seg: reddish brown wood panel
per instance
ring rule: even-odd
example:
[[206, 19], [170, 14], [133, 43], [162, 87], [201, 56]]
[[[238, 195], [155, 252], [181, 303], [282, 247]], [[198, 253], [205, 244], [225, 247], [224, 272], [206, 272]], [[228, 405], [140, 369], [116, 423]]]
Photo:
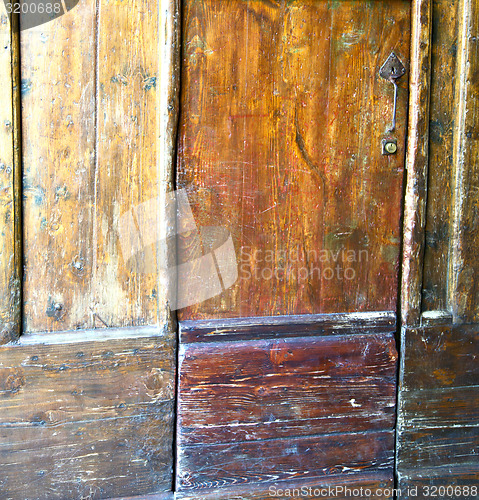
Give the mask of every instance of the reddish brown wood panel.
[[396, 364], [397, 357], [394, 335], [389, 334], [315, 338], [297, 338], [240, 342], [226, 342], [207, 344], [182, 344], [179, 356], [178, 443], [180, 447], [193, 444], [210, 444], [336, 432], [351, 432], [392, 428], [395, 420]]
[[174, 341], [144, 330], [140, 331], [110, 332], [102, 341], [100, 332], [60, 335], [64, 343], [52, 343], [53, 334], [43, 339], [49, 344], [41, 344], [36, 335], [23, 337], [21, 345], [0, 347], [0, 497], [16, 499], [34, 498], [43, 500], [88, 498], [95, 499], [170, 491], [172, 483], [172, 453], [175, 370]]
[[[400, 0], [370, 2], [284, 1], [184, 1], [184, 58], [178, 160], [178, 186], [186, 188], [199, 226], [222, 226], [232, 231], [239, 267], [239, 279], [226, 293], [180, 312], [182, 318], [266, 316], [270, 315], [389, 310], [396, 310], [401, 205], [407, 101], [407, 75], [400, 80], [397, 131], [387, 134], [392, 116], [393, 86], [377, 74], [393, 49], [407, 66], [409, 61], [410, 1]], [[382, 155], [381, 140], [391, 135], [398, 140], [398, 154], [389, 156]], [[180, 240], [180, 257], [186, 259], [197, 236]]]
[[227, 490], [214, 490], [210, 492], [200, 492], [196, 491], [193, 495], [180, 492], [176, 497], [191, 500], [270, 500], [274, 498], [299, 498], [310, 500], [320, 498], [328, 500], [344, 500], [349, 499], [361, 491], [369, 500], [383, 499], [392, 500], [393, 496], [394, 482], [391, 472], [377, 472], [375, 473], [368, 473], [351, 476], [337, 476], [323, 477], [319, 479], [307, 479], [291, 481], [279, 481], [270, 485], [257, 485], [232, 487]]
[[267, 440], [259, 440], [247, 442], [189, 446], [181, 448], [177, 457], [178, 473], [177, 485], [179, 490], [217, 488], [249, 483], [273, 483], [279, 480], [331, 476], [346, 477], [365, 472], [391, 471], [393, 464], [393, 450], [394, 434], [391, 430], [378, 432], [355, 433]]

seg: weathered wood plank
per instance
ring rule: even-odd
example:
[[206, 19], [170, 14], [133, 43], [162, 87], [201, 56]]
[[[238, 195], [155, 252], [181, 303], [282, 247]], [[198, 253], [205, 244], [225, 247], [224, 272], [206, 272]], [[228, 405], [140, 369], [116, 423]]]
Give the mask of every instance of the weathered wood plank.
[[479, 351], [479, 325], [465, 325], [463, 326], [443, 326], [409, 329], [403, 332], [401, 384], [401, 391], [449, 387], [477, 386], [479, 378], [479, 366], [476, 359]]
[[300, 315], [223, 319], [218, 319], [194, 321], [181, 321], [179, 325], [180, 335], [180, 341], [184, 343], [191, 342], [203, 342], [237, 340], [249, 340], [267, 338], [302, 336], [309, 333], [315, 336], [343, 335], [377, 333], [391, 333], [396, 331], [396, 316], [395, 312], [386, 311], [374, 313], [358, 313], [311, 315]]
[[420, 322], [423, 272], [423, 264], [425, 237], [428, 160], [429, 118], [430, 75], [431, 52], [432, 0], [413, 0], [411, 12], [411, 64], [409, 88], [411, 93], [409, 102], [407, 170], [404, 209], [401, 290], [401, 320], [404, 326], [418, 326]]
[[[410, 1], [398, 0], [383, 2], [331, 2], [310, 0], [298, 2], [226, 1], [207, 0], [203, 2], [184, 2], [184, 58], [178, 169], [178, 185], [187, 189], [198, 225], [228, 227], [235, 242], [239, 264], [239, 281], [222, 295], [181, 311], [180, 319], [390, 310], [396, 310], [401, 207], [407, 100], [407, 77], [399, 80], [398, 125], [394, 134], [386, 133], [391, 121], [393, 86], [378, 76], [379, 69], [393, 49], [408, 67], [410, 20]], [[398, 142], [398, 154], [389, 156], [381, 155], [381, 140], [392, 135]], [[185, 259], [198, 237], [180, 239], [179, 254]]]
[[[178, 1], [160, 0], [154, 6], [146, 0], [136, 4], [134, 9], [123, 2], [98, 2], [82, 0], [71, 12], [37, 29], [27, 30], [22, 38], [22, 73], [24, 81], [23, 112], [25, 183], [25, 328], [27, 332], [72, 330], [84, 328], [135, 326], [171, 322], [166, 296], [171, 284], [167, 274], [161, 270], [166, 260], [166, 247], [154, 245], [166, 234], [165, 194], [173, 188], [172, 165], [176, 132], [178, 81]], [[153, 251], [141, 258], [130, 258], [131, 245], [140, 241], [139, 254], [145, 249], [140, 245], [145, 234], [153, 238]], [[149, 203], [148, 217], [141, 217], [144, 202]], [[127, 226], [130, 219], [138, 225]]]
[[429, 157], [427, 191], [426, 227], [422, 300], [422, 311], [449, 310], [448, 291], [449, 255], [452, 227], [452, 187], [454, 171], [453, 164], [453, 143], [456, 132], [455, 119], [457, 104], [454, 98], [456, 85], [457, 53], [458, 34], [457, 13], [459, 0], [435, 0], [431, 3], [433, 7], [431, 44], [432, 48], [431, 65], [429, 136]]
[[180, 448], [192, 444], [211, 444], [294, 436], [393, 428], [395, 419], [396, 379], [396, 355], [394, 334], [382, 335], [363, 335], [343, 337], [303, 338], [241, 342], [222, 342], [210, 344], [187, 344], [181, 346], [179, 355], [178, 444]]
[[18, 22], [18, 16], [7, 15], [4, 4], [0, 4], [0, 87], [2, 91], [2, 97], [0, 101], [0, 218], [1, 222], [0, 235], [0, 344], [15, 340], [20, 335], [21, 291], [21, 265], [22, 261], [21, 234], [21, 191], [20, 120], [19, 35], [15, 26]]
[[441, 467], [430, 469], [419, 469], [415, 468], [410, 470], [401, 472], [398, 478], [398, 486], [402, 493], [401, 498], [426, 500], [433, 497], [440, 498], [458, 498], [466, 500], [476, 500], [479, 494], [477, 465], [471, 466]]
[[479, 239], [479, 218], [477, 212], [479, 201], [479, 135], [477, 131], [479, 127], [479, 105], [477, 101], [477, 95], [479, 91], [479, 49], [477, 35], [479, 28], [479, 9], [477, 2], [465, 1], [460, 3], [459, 26], [458, 62], [456, 77], [458, 83], [456, 97], [457, 114], [455, 118], [457, 129], [454, 142], [454, 155], [455, 175], [453, 187], [454, 197], [453, 229], [451, 247], [449, 300], [456, 321], [471, 323], [479, 321], [479, 265], [477, 257], [477, 246]]
[[273, 483], [283, 479], [292, 480], [328, 476], [347, 477], [363, 472], [391, 471], [393, 463], [393, 446], [394, 436], [392, 431], [353, 434], [335, 434], [331, 435], [254, 441], [240, 443], [188, 446], [180, 449], [177, 458], [177, 490], [197, 490], [249, 484]]
[[24, 327], [26, 332], [92, 327], [92, 303], [89, 299], [94, 249], [92, 234], [93, 229], [95, 130], [95, 1], [81, 0], [71, 12], [37, 28], [22, 31], [21, 42], [23, 162], [24, 168], [24, 232], [25, 238]]
[[[206, 500], [271, 500], [271, 498], [302, 498], [309, 500], [320, 498], [343, 500], [356, 496], [356, 492], [361, 492], [369, 499], [393, 499], [394, 480], [391, 472], [377, 472], [347, 476], [336, 476], [290, 481], [279, 481], [271, 485], [257, 485], [233, 487], [224, 490], [218, 489], [211, 492], [202, 492], [196, 491], [192, 497], [187, 493], [178, 492], [177, 498], [185, 499]], [[386, 491], [389, 490], [391, 494]]]
[[4, 498], [62, 499], [67, 498], [104, 498], [170, 491], [172, 478], [172, 455], [175, 367], [174, 341], [169, 337], [159, 336], [128, 338], [129, 329], [122, 338], [82, 342], [80, 331], [75, 342], [42, 345], [39, 335], [32, 335], [27, 343], [0, 348], [0, 495]]
[[479, 468], [479, 458], [477, 452], [479, 444], [479, 434], [476, 426], [468, 427], [462, 426], [460, 427], [438, 428], [420, 428], [409, 431], [401, 430], [398, 435], [398, 441], [397, 458], [401, 471], [415, 468], [419, 469], [423, 468], [428, 469], [447, 466], [452, 467], [469, 464]]
[[410, 430], [422, 428], [431, 428], [461, 426], [479, 426], [479, 385], [470, 387], [446, 387], [438, 389], [423, 389], [416, 391], [404, 391], [401, 395], [398, 412], [400, 416], [401, 430]]

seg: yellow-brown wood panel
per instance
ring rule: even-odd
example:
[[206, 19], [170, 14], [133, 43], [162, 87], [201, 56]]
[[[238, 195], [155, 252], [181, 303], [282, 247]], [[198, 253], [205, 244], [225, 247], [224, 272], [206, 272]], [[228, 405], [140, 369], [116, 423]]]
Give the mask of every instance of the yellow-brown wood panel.
[[[0, 344], [16, 339], [20, 335], [21, 257], [21, 227], [20, 208], [21, 203], [20, 184], [21, 175], [19, 158], [20, 148], [19, 123], [19, 55], [18, 30], [12, 29], [12, 20], [2, 3], [0, 7], [0, 86], [2, 93], [0, 101]], [[13, 23], [19, 22], [14, 18]]]
[[[399, 80], [398, 118], [396, 132], [387, 133], [392, 117], [393, 85], [379, 76], [379, 69], [393, 50], [407, 67], [409, 56], [410, 2], [401, 0], [372, 2], [280, 1], [243, 1], [222, 2], [207, 0], [200, 2], [184, 1], [183, 91], [178, 156], [178, 186], [187, 188], [197, 223], [202, 226], [224, 226], [232, 232], [239, 265], [239, 280], [225, 294], [182, 311], [181, 319], [386, 310], [396, 310], [401, 204], [407, 104], [407, 75]], [[398, 153], [390, 156], [382, 155], [381, 142], [386, 136], [398, 139]], [[186, 236], [180, 244], [180, 255], [187, 256], [191, 243]]]
[[[156, 3], [142, 1], [134, 3], [82, 0], [69, 13], [40, 27], [22, 32], [23, 124], [25, 185], [25, 328], [27, 332], [69, 330], [84, 328], [162, 324], [168, 319], [164, 279], [160, 284], [161, 249], [145, 265], [139, 266], [140, 259], [130, 259], [135, 236], [141, 244], [141, 230], [161, 235], [161, 214], [159, 197], [171, 188], [171, 173], [167, 167], [172, 153], [166, 128], [171, 128], [168, 106], [172, 76], [171, 53], [175, 47], [170, 44], [173, 21], [168, 8], [176, 3], [171, 1]], [[152, 211], [144, 226], [138, 227], [137, 209], [145, 202]], [[165, 42], [165, 33], [169, 29], [170, 39]]]

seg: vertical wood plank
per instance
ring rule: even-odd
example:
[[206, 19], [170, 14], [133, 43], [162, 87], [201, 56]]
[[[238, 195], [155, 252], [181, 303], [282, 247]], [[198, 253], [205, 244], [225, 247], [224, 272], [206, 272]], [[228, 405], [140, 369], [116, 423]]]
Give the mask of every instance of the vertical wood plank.
[[454, 174], [453, 145], [457, 130], [455, 124], [457, 103], [454, 98], [456, 85], [458, 29], [458, 1], [444, 0], [434, 0], [433, 5], [432, 34], [430, 115], [429, 148], [429, 159], [427, 189], [428, 193], [427, 200], [422, 306], [422, 311], [445, 311], [449, 309], [448, 290], [449, 254], [452, 230], [452, 187]]
[[404, 325], [418, 325], [420, 320], [423, 270], [424, 240], [427, 182], [428, 154], [430, 77], [432, 0], [414, 0], [412, 4], [411, 19], [411, 57], [409, 118], [408, 133], [407, 172], [404, 211], [403, 236], [403, 252], [401, 298], [401, 318]]
[[450, 274], [451, 284], [448, 292], [455, 321], [460, 322], [475, 323], [479, 322], [479, 265], [477, 257], [477, 247], [479, 239], [479, 219], [478, 215], [479, 197], [479, 135], [477, 131], [479, 123], [479, 106], [477, 102], [477, 95], [479, 91], [479, 49], [477, 35], [479, 28], [479, 8], [476, 1], [464, 0], [461, 4], [459, 23], [458, 67], [456, 76], [458, 83], [456, 97], [457, 114], [456, 119], [458, 130], [454, 143], [454, 153], [455, 175], [453, 189], [453, 231], [451, 245]]
[[[238, 252], [239, 280], [227, 293], [181, 312], [181, 319], [386, 310], [396, 310], [401, 205], [407, 96], [407, 78], [400, 82], [397, 137], [398, 155], [381, 155], [381, 140], [388, 136], [392, 105], [392, 85], [378, 77], [379, 69], [393, 49], [408, 64], [410, 2], [399, 1], [385, 2], [186, 2], [184, 18], [184, 78], [179, 146], [178, 185], [188, 190], [197, 222], [202, 226], [221, 226], [230, 229]], [[334, 257], [339, 255], [343, 276], [331, 276]], [[182, 241], [179, 253], [185, 257], [191, 249], [191, 241]], [[344, 268], [349, 267], [350, 279], [344, 278]], [[345, 251], [352, 261], [344, 262]]]
[[[22, 40], [23, 101], [25, 148], [25, 260], [26, 268], [25, 297], [25, 323], [27, 332], [64, 331], [86, 328], [125, 327], [171, 323], [172, 318], [166, 301], [167, 289], [172, 286], [165, 270], [168, 249], [156, 242], [166, 235], [165, 196], [174, 187], [172, 165], [176, 133], [178, 80], [178, 2], [162, 0], [154, 4], [144, 1], [131, 6], [123, 3], [82, 0], [71, 12], [38, 28], [25, 31]], [[139, 255], [130, 255], [131, 246], [137, 242]]]
[[18, 16], [7, 15], [3, 2], [0, 6], [0, 87], [2, 91], [2, 97], [0, 101], [0, 285], [0, 344], [15, 340], [20, 335], [21, 327], [21, 267], [22, 263], [21, 232], [21, 201], [20, 110], [19, 47]]

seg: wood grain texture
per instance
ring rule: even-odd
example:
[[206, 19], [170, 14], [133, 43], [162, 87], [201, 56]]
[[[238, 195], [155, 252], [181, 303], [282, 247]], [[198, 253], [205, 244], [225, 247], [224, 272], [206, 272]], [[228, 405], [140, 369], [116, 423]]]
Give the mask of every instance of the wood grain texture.
[[21, 266], [22, 262], [21, 231], [21, 172], [20, 149], [21, 144], [20, 129], [19, 35], [15, 27], [18, 22], [17, 16], [7, 15], [3, 3], [0, 7], [0, 86], [2, 93], [0, 104], [0, 260], [0, 344], [17, 339], [20, 334], [21, 324]]
[[[72, 330], [86, 328], [163, 324], [171, 320], [165, 297], [169, 284], [160, 269], [165, 260], [164, 249], [156, 248], [147, 259], [130, 259], [124, 248], [147, 234], [161, 236], [166, 229], [162, 223], [164, 199], [173, 182], [171, 167], [176, 115], [175, 106], [178, 82], [171, 83], [177, 71], [173, 65], [178, 49], [174, 25], [178, 21], [177, 2], [161, 0], [161, 6], [144, 1], [135, 4], [134, 8], [120, 1], [110, 2], [82, 0], [71, 12], [37, 29], [27, 30], [22, 38], [23, 116], [25, 186], [25, 328], [27, 332]], [[121, 234], [122, 223], [130, 214], [139, 226], [126, 227], [127, 239]], [[140, 214], [144, 201], [153, 205], [143, 226]]]
[[[479, 325], [447, 325], [402, 330], [400, 383], [397, 431], [397, 471], [402, 487], [422, 487], [428, 485], [437, 486], [451, 484], [460, 486], [471, 485], [471, 477], [479, 478], [479, 463], [477, 453], [479, 438], [477, 430], [479, 423], [479, 367], [477, 361], [479, 334]], [[463, 477], [463, 471], [468, 471], [469, 479]], [[418, 498], [424, 498], [419, 493]]]
[[377, 313], [357, 313], [313, 315], [300, 315], [261, 317], [191, 321], [180, 321], [179, 326], [179, 334], [181, 343], [238, 340], [251, 340], [265, 338], [276, 338], [302, 336], [309, 334], [316, 336], [344, 335], [376, 333], [392, 333], [396, 331], [396, 312], [379, 312]]
[[[310, 500], [319, 498], [345, 500], [353, 495], [355, 489], [360, 490], [370, 499], [393, 499], [392, 495], [387, 494], [386, 489], [392, 490], [394, 486], [392, 474], [385, 472], [375, 472], [348, 476], [335, 476], [289, 481], [279, 481], [271, 485], [242, 486], [232, 487], [225, 490], [218, 489], [210, 492], [196, 492], [192, 495], [182, 492], [177, 493], [177, 498], [192, 500], [269, 500], [274, 497], [279, 498], [298, 497]], [[376, 495], [378, 488], [382, 493]]]
[[[82, 333], [70, 334], [68, 342], [42, 344], [38, 335], [25, 336], [19, 345], [0, 347], [0, 497], [5, 498], [23, 499], [106, 498], [170, 491], [172, 478], [172, 454], [175, 369], [174, 342], [170, 339], [159, 335], [141, 337], [141, 332], [131, 332], [127, 328], [116, 339], [84, 341]], [[131, 333], [136, 333], [136, 338], [128, 338]]]
[[455, 125], [457, 105], [455, 98], [458, 45], [458, 24], [457, 13], [460, 2], [455, 0], [434, 0], [432, 4], [431, 69], [429, 131], [429, 162], [428, 169], [426, 223], [422, 300], [422, 311], [449, 310], [448, 290], [449, 256], [452, 231], [452, 195], [454, 171], [453, 152], [454, 139], [457, 129]]
[[397, 453], [397, 460], [401, 465], [401, 469], [427, 469], [446, 466], [455, 467], [468, 464], [478, 472], [479, 468], [479, 458], [477, 454], [477, 449], [479, 445], [479, 435], [477, 431], [477, 426], [470, 427], [460, 426], [462, 427], [436, 428], [420, 428], [409, 431], [400, 431], [399, 445]]
[[240, 342], [221, 342], [209, 344], [187, 344], [180, 347], [179, 359], [178, 430], [177, 442], [180, 449], [188, 445], [224, 443], [283, 437], [288, 438], [313, 434], [342, 433], [393, 428], [395, 420], [396, 366], [397, 356], [393, 334], [314, 338], [297, 338]]
[[456, 322], [479, 323], [479, 287], [478, 283], [479, 269], [476, 249], [479, 238], [478, 208], [479, 200], [479, 136], [477, 132], [479, 123], [479, 106], [477, 102], [479, 66], [479, 50], [477, 36], [479, 28], [479, 7], [475, 1], [466, 0], [460, 4], [459, 25], [458, 66], [456, 76], [458, 82], [457, 86], [456, 101], [458, 109], [456, 119], [457, 132], [454, 143], [454, 157], [455, 171], [453, 208], [453, 235], [451, 245], [450, 277], [451, 283], [449, 291], [452, 310]]
[[[178, 148], [178, 186], [186, 188], [198, 225], [228, 227], [235, 241], [239, 271], [239, 281], [222, 295], [181, 311], [180, 319], [388, 310], [396, 309], [401, 206], [407, 100], [407, 77], [399, 79], [398, 124], [394, 137], [398, 140], [398, 155], [382, 156], [381, 141], [386, 136], [392, 115], [393, 86], [378, 76], [379, 69], [393, 49], [407, 67], [409, 57], [410, 1], [373, 2], [279, 1], [218, 2], [209, 0], [202, 2], [184, 1], [182, 114]], [[186, 258], [197, 239], [185, 237], [179, 243], [180, 257]]]
[[401, 391], [421, 390], [425, 389], [476, 386], [479, 379], [479, 368], [476, 357], [479, 350], [479, 325], [452, 326], [448, 326], [412, 329], [403, 332], [401, 383]]
[[432, 0], [413, 0], [411, 12], [411, 65], [409, 86], [411, 94], [409, 104], [407, 158], [406, 166], [407, 170], [404, 209], [401, 290], [401, 320], [404, 326], [418, 326], [420, 322], [422, 290], [424, 246], [425, 240], [427, 176], [428, 168], [429, 112], [431, 50]]
[[198, 490], [248, 484], [272, 483], [285, 479], [291, 480], [329, 476], [346, 477], [365, 472], [391, 471], [393, 463], [393, 432], [389, 431], [358, 433], [252, 441], [250, 442], [192, 446], [181, 448], [177, 457], [177, 490]]
[[[445, 467], [430, 469], [412, 469], [408, 471], [404, 471], [398, 478], [398, 486], [403, 493], [402, 497], [408, 500], [412, 499], [427, 500], [435, 493], [435, 496], [440, 498], [442, 496], [452, 497], [450, 487], [458, 488], [456, 498], [460, 498], [466, 500], [475, 500], [478, 496], [478, 478], [477, 467], [473, 466], [459, 466], [455, 467]], [[445, 490], [438, 490], [441, 486]]]

